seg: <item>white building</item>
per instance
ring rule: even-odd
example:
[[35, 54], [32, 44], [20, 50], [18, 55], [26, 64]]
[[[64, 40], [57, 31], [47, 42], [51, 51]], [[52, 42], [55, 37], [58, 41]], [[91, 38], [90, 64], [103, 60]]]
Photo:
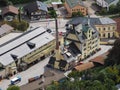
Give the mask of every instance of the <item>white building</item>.
[[109, 10], [109, 7], [112, 5], [116, 5], [117, 4], [119, 0], [96, 0], [96, 4], [104, 8], [108, 8], [106, 9]]

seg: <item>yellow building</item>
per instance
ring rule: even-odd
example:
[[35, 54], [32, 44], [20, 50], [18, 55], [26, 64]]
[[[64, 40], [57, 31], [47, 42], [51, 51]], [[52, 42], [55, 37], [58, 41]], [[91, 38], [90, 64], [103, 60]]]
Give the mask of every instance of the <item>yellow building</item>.
[[5, 68], [5, 75], [9, 74], [13, 74], [17, 73], [18, 68], [19, 69], [24, 70], [24, 67], [22, 66], [20, 66], [24, 64], [28, 66], [35, 63], [39, 62], [41, 60], [46, 59], [44, 58], [52, 54], [53, 52], [54, 54], [55, 44], [55, 37], [54, 37], [50, 34], [42, 27], [38, 27], [34, 29], [26, 32], [19, 36], [13, 39], [9, 42], [0, 47], [0, 66], [1, 68]]
[[68, 34], [66, 35], [65, 40], [66, 46], [70, 47], [71, 43], [75, 43], [73, 44], [76, 45], [77, 49], [76, 51], [75, 49], [73, 54], [79, 51], [81, 55], [80, 58], [80, 59], [84, 59], [92, 55], [100, 49], [99, 44], [99, 35], [97, 31], [98, 30], [96, 30], [90, 27], [92, 26], [88, 25], [90, 24], [88, 23], [84, 24], [78, 24], [77, 26], [73, 25], [72, 26]]
[[117, 25], [115, 21], [109, 18], [99, 18], [100, 23], [95, 23], [95, 26], [96, 28], [99, 33], [101, 39], [104, 38], [115, 38], [116, 37]]
[[99, 33], [100, 38], [102, 39], [106, 39], [118, 37], [116, 36], [117, 26], [117, 25], [115, 21], [110, 18], [106, 17], [97, 18], [83, 17], [77, 17], [79, 18], [75, 18], [69, 21], [68, 23], [76, 25], [81, 24], [79, 23], [83, 24], [87, 22], [88, 22], [88, 18], [89, 18], [91, 27], [94, 29], [96, 29]]
[[70, 15], [71, 17], [72, 13], [76, 12], [80, 12], [84, 15], [87, 15], [87, 7], [85, 7], [82, 0], [65, 0], [65, 4], [64, 4], [66, 9]]

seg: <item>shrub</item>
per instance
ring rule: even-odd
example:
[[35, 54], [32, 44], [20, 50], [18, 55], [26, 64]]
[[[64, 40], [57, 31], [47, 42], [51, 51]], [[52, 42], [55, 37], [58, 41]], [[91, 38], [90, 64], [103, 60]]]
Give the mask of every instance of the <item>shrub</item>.
[[11, 86], [6, 89], [8, 90], [20, 90], [20, 88], [21, 87], [17, 86], [13, 85], [15, 86]]
[[26, 31], [29, 26], [29, 23], [24, 20], [23, 19], [20, 23], [19, 20], [15, 19], [14, 20], [10, 22], [5, 21], [2, 23], [6, 23], [13, 27], [14, 27], [15, 30], [24, 31]]

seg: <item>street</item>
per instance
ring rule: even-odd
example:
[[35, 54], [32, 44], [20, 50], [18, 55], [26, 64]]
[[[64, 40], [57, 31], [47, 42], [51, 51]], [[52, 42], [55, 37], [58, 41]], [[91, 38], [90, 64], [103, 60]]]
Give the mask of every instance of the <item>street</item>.
[[[46, 30], [48, 28], [54, 31], [55, 31], [55, 23], [54, 19], [50, 20], [48, 19], [44, 19], [44, 21], [42, 21], [30, 22], [30, 28], [28, 29], [31, 29], [35, 27], [41, 26], [45, 28]], [[65, 24], [70, 20], [66, 19], [59, 18], [58, 20], [57, 18], [58, 24], [58, 31], [60, 32], [65, 31]]]

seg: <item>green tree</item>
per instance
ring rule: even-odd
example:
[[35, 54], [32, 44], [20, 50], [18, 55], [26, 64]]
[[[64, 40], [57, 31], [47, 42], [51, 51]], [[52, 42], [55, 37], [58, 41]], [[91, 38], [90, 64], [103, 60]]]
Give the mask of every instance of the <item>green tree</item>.
[[78, 12], [74, 12], [72, 13], [72, 17], [83, 17], [84, 16], [79, 10]]
[[7, 90], [20, 90], [20, 87], [18, 86], [13, 85], [13, 86], [8, 87]]
[[106, 66], [115, 65], [115, 64], [118, 65], [120, 64], [120, 39], [117, 39], [115, 42], [113, 47], [109, 52], [107, 59], [105, 60], [105, 64]]

